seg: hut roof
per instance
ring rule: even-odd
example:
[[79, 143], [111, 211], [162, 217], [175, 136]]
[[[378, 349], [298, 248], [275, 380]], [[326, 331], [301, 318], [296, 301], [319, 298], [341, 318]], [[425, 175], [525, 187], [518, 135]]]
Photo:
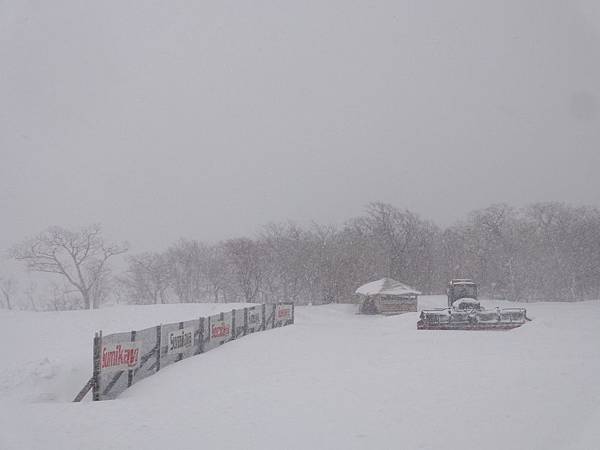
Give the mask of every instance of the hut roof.
[[365, 284], [359, 287], [355, 293], [367, 296], [378, 295], [403, 296], [406, 295], [419, 295], [422, 293], [405, 284], [390, 278], [382, 278], [382, 279]]

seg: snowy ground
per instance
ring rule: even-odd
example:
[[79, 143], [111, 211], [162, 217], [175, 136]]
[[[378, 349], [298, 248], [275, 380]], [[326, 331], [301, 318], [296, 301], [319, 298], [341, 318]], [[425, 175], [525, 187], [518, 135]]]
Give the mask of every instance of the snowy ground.
[[[334, 305], [296, 308], [296, 325], [248, 336], [207, 353], [170, 366], [134, 386], [115, 401], [68, 403], [91, 374], [91, 339], [96, 329], [109, 333], [212, 314], [240, 305], [182, 305], [117, 307], [91, 312], [36, 313], [0, 311], [1, 364], [0, 369], [0, 450], [58, 449], [65, 450], [205, 448], [220, 449], [506, 449], [600, 449], [600, 301], [571, 304], [539, 303], [526, 305], [533, 321], [516, 330], [489, 332], [443, 331], [416, 331], [417, 313], [391, 317], [357, 316], [352, 305]], [[418, 307], [443, 306], [444, 297], [422, 297]]]

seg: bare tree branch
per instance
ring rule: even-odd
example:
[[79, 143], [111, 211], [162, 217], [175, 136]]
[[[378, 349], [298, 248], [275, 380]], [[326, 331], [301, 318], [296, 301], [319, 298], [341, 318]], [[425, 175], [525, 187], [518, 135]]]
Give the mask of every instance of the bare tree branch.
[[112, 257], [128, 251], [128, 244], [112, 245], [106, 246], [102, 238], [100, 225], [95, 224], [91, 226], [74, 232], [60, 227], [50, 227], [35, 237], [13, 247], [9, 252], [10, 256], [17, 260], [24, 261], [28, 269], [32, 271], [57, 274], [63, 276], [81, 295], [85, 308], [96, 308], [96, 299], [92, 293], [105, 273], [107, 261]]

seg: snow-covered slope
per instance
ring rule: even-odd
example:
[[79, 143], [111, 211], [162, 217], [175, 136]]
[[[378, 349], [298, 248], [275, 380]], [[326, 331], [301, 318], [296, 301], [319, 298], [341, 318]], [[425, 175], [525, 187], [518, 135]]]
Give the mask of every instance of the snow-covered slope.
[[0, 400], [12, 399], [25, 402], [56, 401], [62, 402], [72, 400], [78, 388], [83, 386], [92, 373], [92, 345], [94, 332], [100, 330], [107, 334], [145, 328], [163, 323], [176, 322], [214, 314], [246, 306], [242, 304], [187, 304], [167, 305], [119, 306], [90, 311], [46, 312], [42, 313], [0, 310], [0, 342], [6, 343], [0, 350]]
[[[132, 387], [116, 401], [74, 404], [68, 402], [89, 376], [92, 331], [102, 328], [106, 332], [121, 331], [228, 310], [235, 305], [177, 305], [109, 308], [92, 312], [44, 313], [0, 313], [1, 358], [0, 377], [0, 449], [162, 449], [166, 448], [261, 449], [388, 449], [600, 449], [600, 434], [597, 427], [600, 417], [600, 301], [571, 304], [541, 303], [525, 305], [534, 321], [516, 330], [504, 332], [416, 331], [417, 313], [391, 317], [357, 316], [352, 305], [297, 307], [295, 325], [245, 337], [206, 354], [177, 363]], [[444, 297], [421, 297], [419, 308], [443, 306]]]

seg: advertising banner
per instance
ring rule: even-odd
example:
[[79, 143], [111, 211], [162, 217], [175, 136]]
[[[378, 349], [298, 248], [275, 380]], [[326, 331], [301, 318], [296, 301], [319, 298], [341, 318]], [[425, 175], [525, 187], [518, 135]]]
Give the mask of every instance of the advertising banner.
[[211, 336], [210, 334], [211, 339], [216, 339], [220, 340], [230, 338], [231, 336], [231, 322], [227, 322], [223, 320], [218, 320], [211, 323]]
[[190, 327], [179, 329], [178, 330], [169, 332], [167, 338], [167, 354], [179, 353], [183, 353], [190, 349], [194, 346], [194, 328]]
[[217, 347], [233, 339], [233, 311], [208, 317], [205, 321], [205, 326], [204, 335], [206, 339], [204, 346], [204, 351], [208, 351]]
[[169, 323], [161, 325], [161, 339], [160, 368], [165, 367], [180, 360], [197, 354], [199, 350], [199, 320], [192, 320], [192, 321]]
[[290, 304], [277, 304], [275, 311], [275, 326], [281, 326], [293, 320], [293, 306]]
[[112, 343], [103, 344], [101, 351], [100, 368], [101, 372], [130, 370], [137, 368], [140, 363], [140, 354], [141, 342], [137, 341], [138, 342], [130, 342]]

